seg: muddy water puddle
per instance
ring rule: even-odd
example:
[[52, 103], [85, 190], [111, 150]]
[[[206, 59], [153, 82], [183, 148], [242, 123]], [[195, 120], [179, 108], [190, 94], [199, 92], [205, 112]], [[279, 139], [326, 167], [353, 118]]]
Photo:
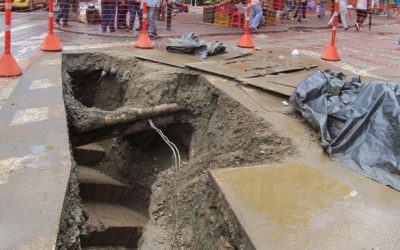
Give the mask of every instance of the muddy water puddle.
[[310, 223], [313, 213], [319, 210], [331, 208], [339, 201], [351, 196], [352, 190], [347, 186], [333, 179], [322, 174], [316, 169], [304, 166], [288, 166], [281, 168], [271, 168], [267, 169], [255, 168], [243, 168], [225, 172], [219, 179], [221, 182], [225, 183], [237, 192], [241, 199], [251, 208], [258, 212], [266, 215], [268, 219], [273, 220], [278, 226], [295, 225], [305, 225]]

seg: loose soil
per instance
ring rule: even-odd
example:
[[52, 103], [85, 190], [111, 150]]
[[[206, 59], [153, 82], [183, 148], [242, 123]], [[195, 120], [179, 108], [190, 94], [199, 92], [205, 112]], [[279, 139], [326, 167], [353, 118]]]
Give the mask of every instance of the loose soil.
[[[64, 83], [64, 95], [71, 137], [75, 134], [76, 125], [89, 118], [99, 109], [112, 110], [124, 106], [144, 108], [162, 104], [176, 103], [185, 110], [174, 113], [175, 123], [160, 128], [179, 149], [183, 162], [179, 169], [175, 168], [171, 151], [154, 130], [147, 130], [126, 136], [119, 136], [99, 143], [107, 150], [104, 159], [94, 167], [98, 170], [140, 191], [144, 197], [142, 201], [148, 208], [149, 218], [139, 243], [140, 249], [166, 249], [187, 248], [194, 249], [243, 248], [239, 233], [232, 229], [233, 219], [224, 215], [218, 194], [213, 190], [207, 172], [212, 169], [276, 162], [295, 152], [291, 141], [279, 135], [271, 125], [248, 110], [231, 98], [214, 87], [199, 74], [157, 64], [129, 59], [115, 58], [104, 54], [94, 53], [92, 54], [68, 54], [63, 57]], [[103, 80], [96, 84], [103, 71], [107, 73]]]

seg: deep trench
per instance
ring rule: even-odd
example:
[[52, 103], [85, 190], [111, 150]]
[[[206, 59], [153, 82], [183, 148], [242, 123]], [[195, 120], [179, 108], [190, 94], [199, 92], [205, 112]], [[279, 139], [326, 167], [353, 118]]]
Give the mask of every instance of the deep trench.
[[[179, 69], [131, 59], [122, 59], [98, 53], [83, 54], [66, 54], [63, 58], [63, 88], [71, 140], [78, 171], [81, 204], [71, 204], [64, 208], [64, 216], [82, 226], [73, 226], [69, 223], [62, 224], [59, 239], [59, 245], [80, 244], [83, 248], [120, 247], [128, 249], [190, 248], [197, 249], [211, 249], [221, 245], [230, 248], [243, 248], [242, 235], [223, 211], [228, 209], [219, 204], [215, 191], [211, 189], [207, 173], [209, 169], [239, 166], [252, 163], [264, 163], [278, 161], [294, 151], [290, 141], [276, 133], [269, 124], [214, 87], [201, 75]], [[147, 119], [141, 119], [139, 129], [129, 130], [138, 121], [82, 131], [78, 128], [89, 121], [97, 119], [100, 112], [117, 110], [122, 107], [144, 108], [167, 103], [174, 103], [183, 108], [154, 119], [155, 123], [178, 148], [183, 162], [177, 170], [172, 151], [157, 133], [148, 124]], [[82, 207], [82, 216], [70, 212], [72, 206]]]

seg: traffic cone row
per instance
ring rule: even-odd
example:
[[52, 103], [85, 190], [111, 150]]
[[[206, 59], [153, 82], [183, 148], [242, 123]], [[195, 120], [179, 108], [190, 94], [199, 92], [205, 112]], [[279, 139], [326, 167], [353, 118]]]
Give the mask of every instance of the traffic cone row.
[[[5, 34], [4, 53], [0, 59], [0, 77], [11, 77], [20, 76], [22, 73], [22, 71], [12, 55], [11, 50], [11, 13], [12, 11], [11, 0], [6, 0], [5, 7]], [[43, 51], [53, 52], [57, 52], [62, 50], [62, 46], [57, 37], [54, 33], [54, 6], [53, 0], [48, 0], [49, 12], [49, 25], [48, 34], [42, 44], [40, 48]]]

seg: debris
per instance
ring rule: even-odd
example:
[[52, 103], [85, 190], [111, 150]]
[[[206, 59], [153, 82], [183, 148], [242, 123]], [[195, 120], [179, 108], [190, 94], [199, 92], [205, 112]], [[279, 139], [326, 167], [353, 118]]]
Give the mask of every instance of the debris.
[[389, 185], [396, 189], [400, 190], [400, 132], [400, 83], [372, 81], [363, 84], [359, 76], [347, 79], [343, 74], [319, 71], [308, 77], [299, 84], [290, 99], [295, 109], [301, 112], [302, 116], [320, 132], [324, 150], [348, 167], [384, 184]]
[[289, 103], [286, 101], [282, 101], [282, 104], [285, 106], [289, 106]]
[[214, 41], [216, 42], [206, 42], [201, 40], [196, 33], [187, 33], [182, 35], [179, 39], [174, 41], [171, 45], [167, 46], [166, 49], [168, 52], [173, 53], [191, 54], [200, 55], [203, 60], [207, 55], [210, 56], [225, 53], [226, 49], [222, 42]]
[[295, 49], [290, 53], [294, 56], [298, 56], [299, 55], [299, 51], [296, 49]]

